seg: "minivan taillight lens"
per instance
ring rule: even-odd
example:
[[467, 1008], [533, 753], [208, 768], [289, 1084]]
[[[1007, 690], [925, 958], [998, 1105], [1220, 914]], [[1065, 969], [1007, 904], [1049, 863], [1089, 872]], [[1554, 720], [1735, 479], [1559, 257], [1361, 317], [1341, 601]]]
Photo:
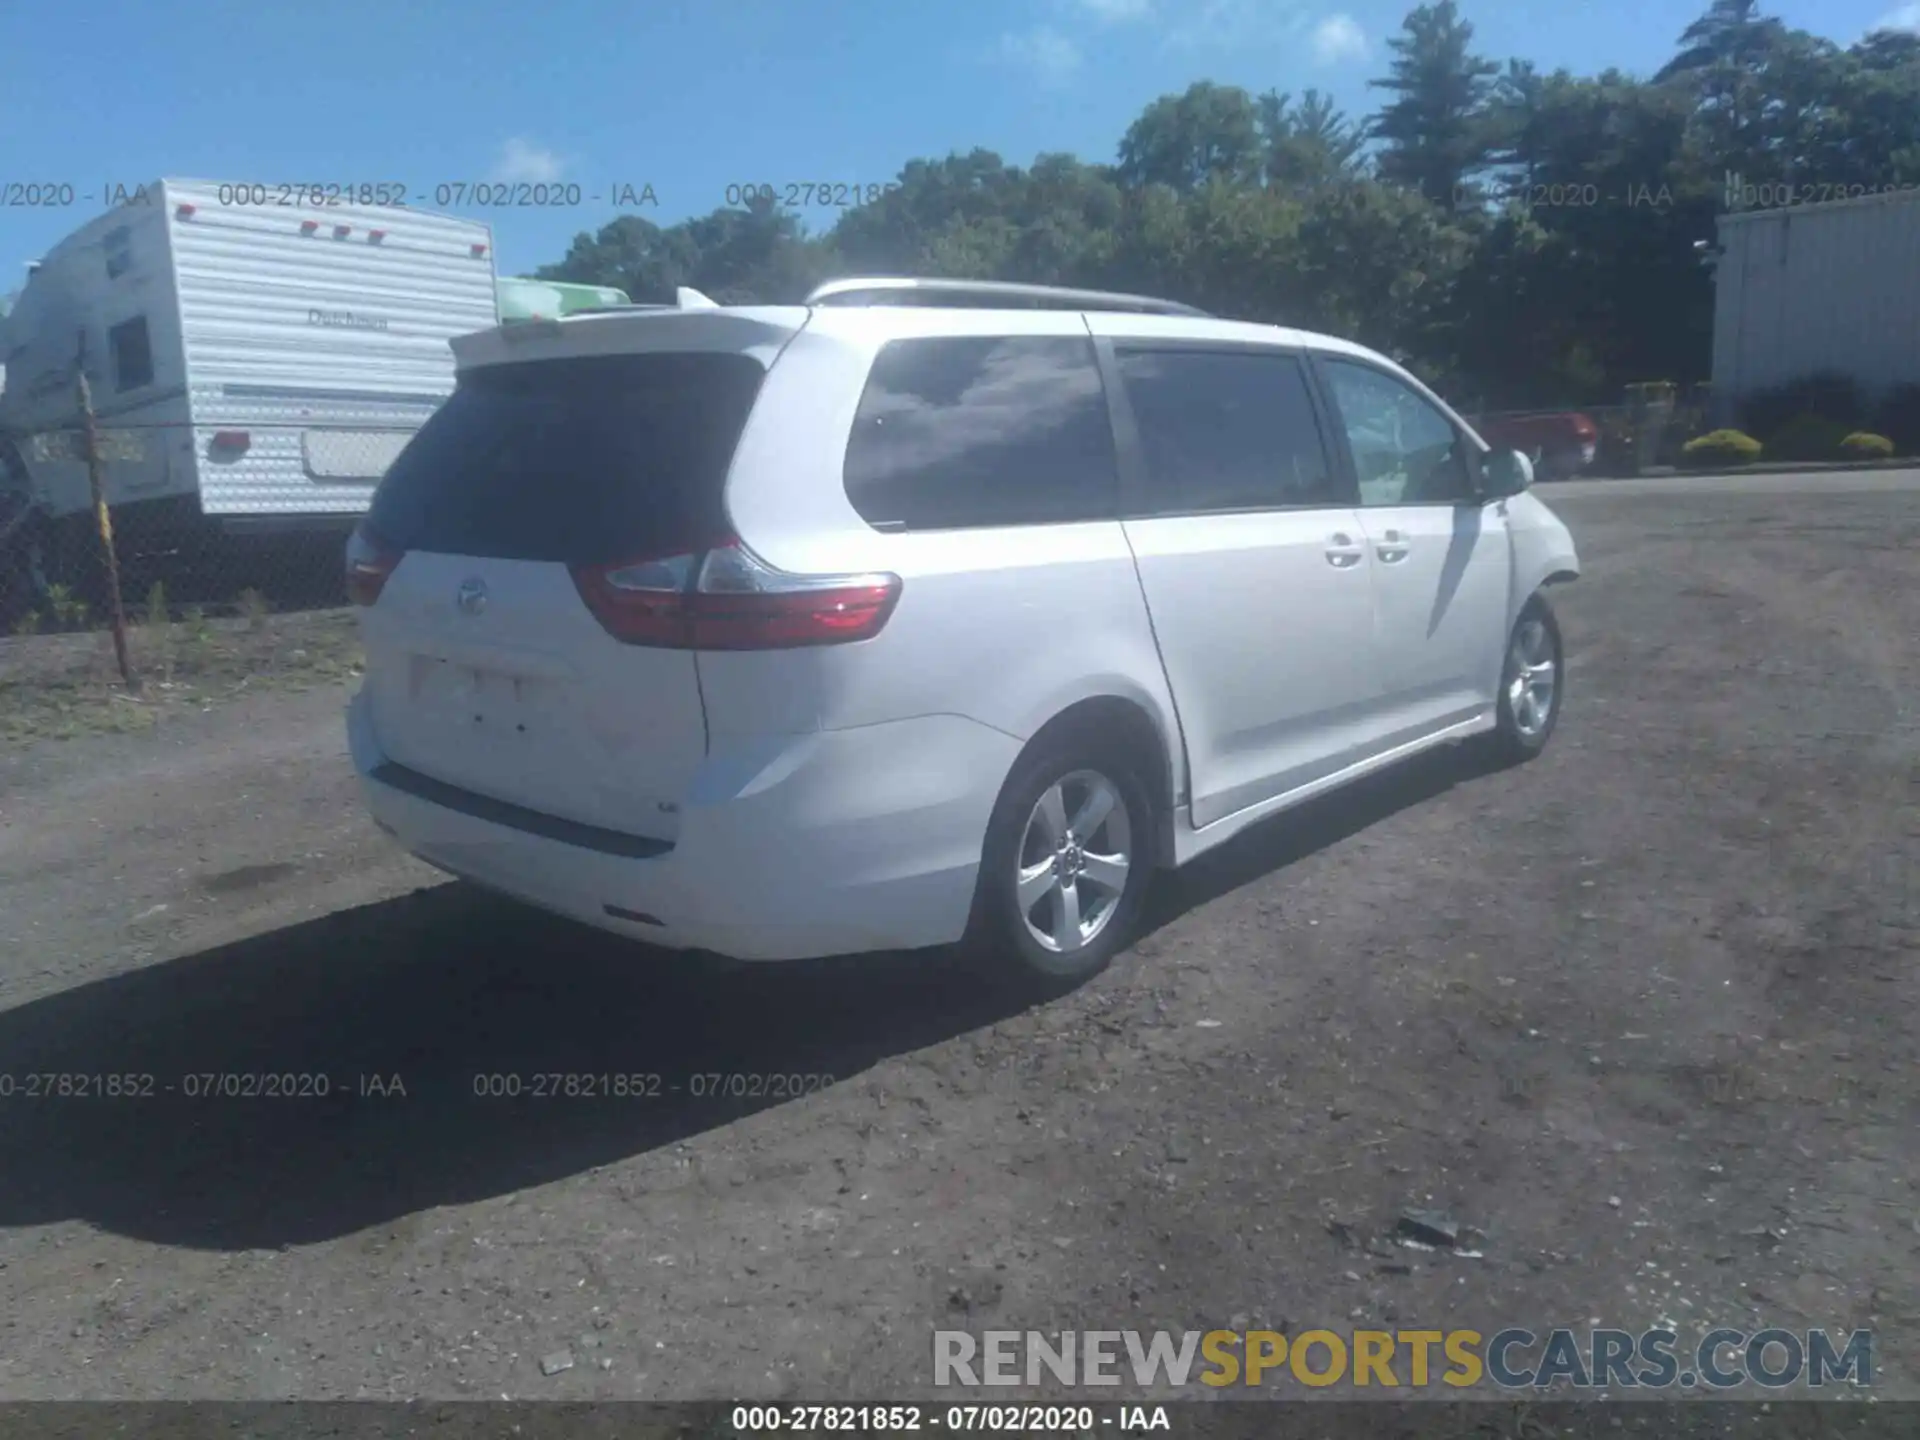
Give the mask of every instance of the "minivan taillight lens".
[[385, 583], [403, 556], [403, 552], [385, 542], [363, 523], [355, 528], [346, 548], [345, 561], [346, 587], [349, 599], [356, 605], [371, 606], [377, 601]]
[[775, 570], [731, 537], [706, 550], [599, 566], [572, 566], [571, 573], [584, 602], [608, 632], [627, 644], [693, 650], [761, 650], [843, 643], [868, 639], [880, 632], [898, 602], [902, 581], [891, 574], [837, 575], [797, 575]]
[[570, 566], [570, 573], [583, 600], [608, 633], [628, 644], [678, 648], [685, 648], [685, 599], [700, 558], [696, 552], [670, 556], [640, 559], [603, 567]]

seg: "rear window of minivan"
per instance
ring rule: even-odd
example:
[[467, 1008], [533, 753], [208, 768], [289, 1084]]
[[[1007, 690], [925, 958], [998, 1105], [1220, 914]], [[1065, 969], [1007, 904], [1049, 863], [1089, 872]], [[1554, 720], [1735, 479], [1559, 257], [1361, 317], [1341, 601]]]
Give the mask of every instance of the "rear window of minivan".
[[727, 526], [722, 493], [728, 468], [766, 372], [757, 359], [731, 353], [649, 353], [513, 363], [467, 371], [450, 397], [396, 459], [375, 493], [366, 523], [382, 540], [398, 548], [488, 558], [593, 564], [699, 548]]

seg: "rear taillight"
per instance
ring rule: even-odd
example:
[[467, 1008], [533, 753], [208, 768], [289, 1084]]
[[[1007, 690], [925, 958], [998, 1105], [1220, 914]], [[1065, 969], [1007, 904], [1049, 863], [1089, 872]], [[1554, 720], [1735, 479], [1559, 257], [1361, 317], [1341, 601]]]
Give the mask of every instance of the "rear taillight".
[[570, 566], [580, 596], [608, 633], [627, 644], [693, 650], [760, 650], [843, 643], [867, 639], [879, 633], [897, 603], [902, 581], [891, 574], [797, 575], [774, 570], [731, 537], [705, 550], [594, 567]]
[[377, 601], [385, 583], [403, 556], [403, 551], [390, 546], [363, 524], [355, 528], [346, 548], [345, 561], [346, 588], [350, 600], [356, 605], [371, 606]]
[[694, 552], [665, 557], [641, 559], [605, 567], [571, 566], [569, 571], [584, 602], [609, 633], [628, 644], [684, 648], [686, 643], [686, 599], [700, 556]]

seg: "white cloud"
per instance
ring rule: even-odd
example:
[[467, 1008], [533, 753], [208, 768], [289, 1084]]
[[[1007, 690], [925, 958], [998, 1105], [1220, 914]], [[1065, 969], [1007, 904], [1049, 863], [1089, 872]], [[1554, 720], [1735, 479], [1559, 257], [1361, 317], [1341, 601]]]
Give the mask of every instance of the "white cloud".
[[1178, 48], [1237, 49], [1274, 42], [1300, 32], [1303, 19], [1289, 0], [1202, 0], [1196, 5], [1185, 5], [1181, 11], [1182, 22], [1167, 33], [1166, 44]]
[[999, 53], [1002, 60], [1028, 69], [1045, 84], [1058, 84], [1070, 79], [1079, 69], [1082, 59], [1079, 47], [1072, 39], [1049, 27], [1042, 26], [1022, 33], [1005, 33], [1000, 38]]
[[1336, 13], [1321, 19], [1312, 31], [1311, 44], [1315, 63], [1321, 66], [1331, 66], [1345, 61], [1365, 58], [1369, 51], [1366, 35], [1358, 23], [1350, 16], [1343, 13]]
[[1871, 31], [1892, 30], [1920, 31], [1920, 3], [1908, 3], [1882, 16], [1870, 29]]
[[566, 168], [564, 160], [555, 152], [523, 138], [515, 137], [507, 140], [502, 146], [491, 177], [493, 181], [503, 183], [550, 183], [559, 179]]
[[1100, 21], [1108, 23], [1119, 23], [1137, 20], [1146, 17], [1152, 10], [1152, 0], [1073, 0], [1077, 7]]

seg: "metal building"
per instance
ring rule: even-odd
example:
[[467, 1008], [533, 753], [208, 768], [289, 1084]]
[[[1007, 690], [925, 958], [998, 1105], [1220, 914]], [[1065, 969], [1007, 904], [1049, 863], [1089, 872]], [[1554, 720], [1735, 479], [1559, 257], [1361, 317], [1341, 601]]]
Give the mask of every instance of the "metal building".
[[1741, 397], [1824, 370], [1852, 375], [1872, 399], [1891, 385], [1920, 382], [1920, 187], [1855, 198], [1725, 214], [1718, 221], [1712, 373], [1715, 410], [1729, 416]]

